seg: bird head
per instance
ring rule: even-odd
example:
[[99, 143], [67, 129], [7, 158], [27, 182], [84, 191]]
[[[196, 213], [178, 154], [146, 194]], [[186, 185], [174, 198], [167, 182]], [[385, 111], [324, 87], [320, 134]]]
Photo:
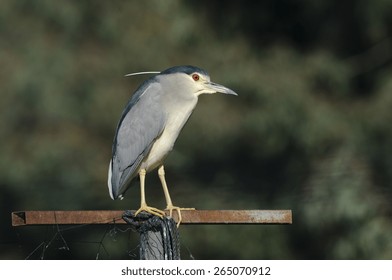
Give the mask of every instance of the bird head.
[[193, 66], [176, 66], [163, 71], [158, 75], [161, 82], [170, 84], [171, 86], [168, 88], [173, 88], [182, 94], [192, 94], [194, 98], [202, 94], [208, 94], [221, 93], [233, 95], [237, 95], [237, 93], [230, 89], [222, 85], [212, 82], [211, 82], [209, 74], [204, 70], [200, 68]]

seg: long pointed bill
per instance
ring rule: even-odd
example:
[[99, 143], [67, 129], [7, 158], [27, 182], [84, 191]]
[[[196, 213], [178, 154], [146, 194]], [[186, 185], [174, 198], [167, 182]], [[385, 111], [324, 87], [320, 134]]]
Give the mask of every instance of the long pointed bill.
[[222, 85], [216, 83], [210, 82], [206, 82], [205, 85], [206, 89], [211, 90], [210, 94], [211, 93], [221, 93], [233, 95], [237, 96], [238, 94], [232, 90]]

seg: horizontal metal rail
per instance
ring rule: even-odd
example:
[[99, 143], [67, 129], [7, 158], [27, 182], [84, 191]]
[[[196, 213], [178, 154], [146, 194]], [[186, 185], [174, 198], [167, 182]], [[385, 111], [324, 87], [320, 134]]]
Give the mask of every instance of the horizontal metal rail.
[[[81, 211], [20, 211], [12, 212], [12, 226], [38, 225], [61, 224], [67, 225], [84, 224], [123, 224], [127, 223], [122, 218], [124, 211], [120, 210], [85, 210]], [[291, 210], [181, 210], [182, 220], [181, 225], [188, 224], [292, 224], [292, 214]], [[178, 219], [176, 211], [173, 211], [173, 219], [177, 221]]]

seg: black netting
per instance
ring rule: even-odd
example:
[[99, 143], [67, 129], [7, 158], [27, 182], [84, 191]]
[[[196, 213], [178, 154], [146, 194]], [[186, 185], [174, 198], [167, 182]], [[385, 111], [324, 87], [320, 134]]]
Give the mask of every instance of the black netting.
[[160, 218], [154, 215], [144, 212], [139, 213], [136, 217], [134, 215], [135, 211], [128, 210], [123, 213], [123, 219], [140, 234], [140, 260], [180, 260], [180, 241], [179, 234], [176, 223], [173, 219], [168, 217]]

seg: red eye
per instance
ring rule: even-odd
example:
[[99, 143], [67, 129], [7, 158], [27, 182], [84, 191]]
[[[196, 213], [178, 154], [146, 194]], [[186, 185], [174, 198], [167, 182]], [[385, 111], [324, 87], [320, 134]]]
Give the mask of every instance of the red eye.
[[194, 81], [199, 81], [200, 77], [198, 74], [192, 74], [192, 77]]

